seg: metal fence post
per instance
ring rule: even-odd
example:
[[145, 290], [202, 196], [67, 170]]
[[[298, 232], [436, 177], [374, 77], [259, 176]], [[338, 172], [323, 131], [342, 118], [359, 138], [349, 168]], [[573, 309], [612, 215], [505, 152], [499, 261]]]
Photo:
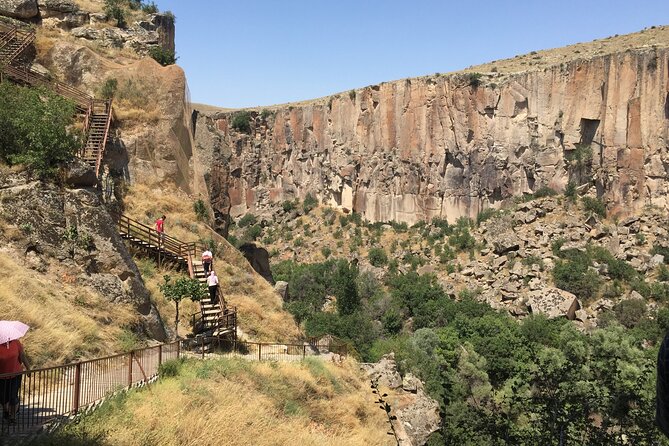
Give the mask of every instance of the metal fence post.
[[205, 357], [204, 346], [204, 336], [202, 336], [201, 339], [201, 347], [202, 359], [206, 358]]
[[161, 343], [158, 347], [158, 364], [159, 368], [162, 363], [162, 349], [163, 345]]
[[128, 358], [129, 358], [128, 371], [128, 387], [132, 387], [133, 368], [134, 350], [130, 352]]
[[73, 391], [72, 412], [77, 414], [79, 407], [80, 403], [81, 385], [81, 363], [76, 363], [75, 368], [74, 387]]
[[305, 359], [306, 355], [306, 345], [303, 345], [303, 359]]
[[180, 358], [181, 349], [181, 345], [180, 341], [177, 340], [176, 345], [177, 343], [177, 355], [176, 353], [177, 358]]

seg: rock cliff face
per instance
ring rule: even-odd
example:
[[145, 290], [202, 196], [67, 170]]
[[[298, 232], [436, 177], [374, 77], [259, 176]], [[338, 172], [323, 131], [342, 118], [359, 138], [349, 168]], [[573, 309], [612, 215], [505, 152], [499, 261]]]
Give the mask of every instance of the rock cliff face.
[[473, 216], [486, 207], [499, 207], [503, 200], [547, 186], [560, 191], [571, 181], [595, 186], [611, 211], [619, 213], [633, 212], [650, 203], [667, 209], [669, 157], [667, 153], [667, 132], [669, 120], [669, 50], [660, 46], [638, 47], [555, 64], [525, 72], [461, 73], [390, 82], [302, 104], [271, 108], [263, 113], [251, 111], [251, 130], [246, 134], [233, 129], [234, 112], [209, 115], [231, 155], [226, 181], [232, 214], [260, 213], [274, 203], [312, 193], [326, 203], [358, 212], [371, 221], [401, 221], [409, 223], [438, 216], [452, 221], [463, 215]]
[[10, 240], [3, 239], [3, 245], [32, 260], [31, 268], [43, 273], [49, 268], [56, 270], [61, 269], [78, 285], [91, 288], [112, 303], [132, 303], [141, 317], [141, 326], [136, 328], [151, 339], [166, 340], [166, 334], [160, 317], [141, 278], [139, 271], [118, 234], [115, 224], [93, 189], [67, 189], [33, 180], [23, 174], [7, 174], [3, 172], [0, 176], [0, 220], [13, 227], [20, 228], [23, 235]]

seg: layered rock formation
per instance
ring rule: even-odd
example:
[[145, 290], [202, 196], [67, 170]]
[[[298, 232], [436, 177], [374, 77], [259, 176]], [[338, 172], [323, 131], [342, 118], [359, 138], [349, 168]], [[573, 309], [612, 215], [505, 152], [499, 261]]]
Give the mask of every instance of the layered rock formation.
[[[251, 112], [249, 134], [233, 129], [234, 113], [218, 113], [209, 115], [231, 156], [225, 180], [232, 214], [261, 213], [275, 203], [312, 193], [326, 203], [358, 212], [371, 221], [403, 221], [409, 223], [438, 216], [452, 221], [463, 215], [473, 216], [486, 207], [498, 207], [503, 200], [547, 186], [561, 191], [570, 180], [595, 186], [614, 213], [634, 212], [647, 203], [667, 208], [667, 166], [667, 132], [669, 120], [669, 52], [666, 39], [658, 38], [657, 46], [631, 44], [612, 49], [608, 54], [572, 55], [571, 59], [522, 72], [463, 73], [390, 82], [311, 102]], [[652, 31], [666, 37], [669, 31], [666, 27]]]

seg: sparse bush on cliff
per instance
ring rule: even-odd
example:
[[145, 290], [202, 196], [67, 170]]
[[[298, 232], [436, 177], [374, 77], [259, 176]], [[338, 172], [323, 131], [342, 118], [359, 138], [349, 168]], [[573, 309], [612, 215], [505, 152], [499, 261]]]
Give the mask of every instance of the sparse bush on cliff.
[[237, 226], [241, 228], [251, 225], [253, 225], [257, 223], [257, 218], [254, 214], [250, 213], [246, 213], [237, 223]]
[[482, 84], [482, 74], [480, 73], [475, 72], [473, 73], [468, 73], [464, 76], [466, 80], [468, 85], [474, 88], [476, 88]]
[[129, 4], [121, 0], [105, 0], [104, 11], [110, 19], [116, 20], [118, 28], [126, 28], [127, 24], [124, 6]]
[[232, 128], [239, 132], [250, 134], [251, 132], [251, 125], [250, 121], [251, 119], [251, 115], [249, 111], [241, 111], [234, 114], [232, 120], [231, 124]]
[[175, 64], [178, 58], [175, 52], [169, 49], [164, 48], [161, 46], [154, 46], [149, 49], [149, 55], [160, 64], [163, 66], [166, 66]]
[[208, 211], [205, 202], [201, 199], [199, 199], [193, 203], [193, 209], [195, 213], [198, 220], [201, 221], [206, 221], [208, 217]]
[[583, 204], [586, 212], [590, 212], [604, 218], [606, 217], [606, 207], [601, 199], [584, 196], [582, 199]]
[[282, 204], [282, 208], [284, 212], [290, 212], [296, 209], [296, 205], [295, 201], [291, 200], [285, 200]]
[[110, 99], [114, 97], [118, 88], [118, 80], [115, 78], [108, 78], [105, 82], [100, 89], [100, 96], [105, 99]]
[[303, 209], [305, 213], [306, 215], [318, 205], [318, 200], [311, 193], [307, 193], [303, 202]]

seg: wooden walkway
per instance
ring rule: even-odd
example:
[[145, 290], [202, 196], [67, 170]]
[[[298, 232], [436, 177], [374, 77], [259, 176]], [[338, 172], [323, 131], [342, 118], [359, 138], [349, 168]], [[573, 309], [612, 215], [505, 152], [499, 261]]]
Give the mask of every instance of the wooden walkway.
[[6, 78], [20, 84], [46, 88], [57, 94], [73, 101], [77, 109], [83, 116], [83, 126], [86, 140], [78, 156], [95, 169], [96, 177], [99, 177], [101, 165], [108, 138], [112, 120], [112, 100], [97, 100], [85, 92], [35, 71], [20, 59], [35, 40], [35, 31], [5, 24], [0, 22], [0, 79]]

